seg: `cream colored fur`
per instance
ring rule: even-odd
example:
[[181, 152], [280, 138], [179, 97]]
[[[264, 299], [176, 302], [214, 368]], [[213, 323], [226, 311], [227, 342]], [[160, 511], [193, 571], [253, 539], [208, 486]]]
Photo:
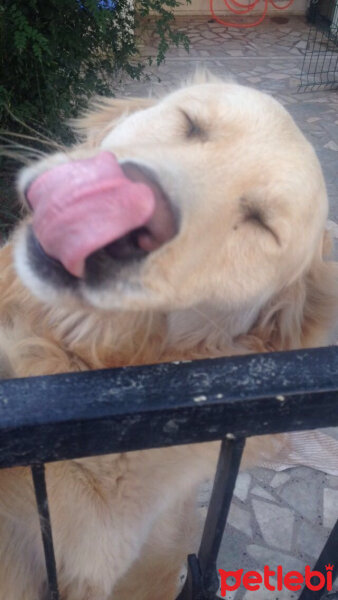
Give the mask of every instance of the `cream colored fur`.
[[[324, 257], [327, 198], [321, 170], [313, 150], [284, 109], [270, 97], [256, 91], [212, 78], [200, 78], [161, 100], [145, 99], [108, 100], [101, 102], [77, 124], [84, 138], [77, 147], [50, 157], [24, 170], [18, 187], [22, 193], [27, 183], [50, 166], [79, 157], [93, 156], [101, 149], [112, 150], [120, 160], [133, 159], [152, 168], [181, 215], [179, 235], [148, 257], [140, 270], [116, 285], [94, 292], [84, 287], [81, 301], [41, 281], [28, 266], [24, 249], [28, 215], [0, 254], [1, 291], [0, 298], [2, 372], [18, 377], [108, 367], [306, 347], [325, 344], [335, 319], [338, 292], [336, 266]], [[47, 480], [62, 600], [175, 600], [179, 572], [187, 553], [195, 550], [198, 542], [194, 520], [194, 495], [198, 484], [213, 473], [219, 444], [161, 449], [55, 463], [47, 466]], [[43, 600], [46, 586], [43, 554], [29, 470], [0, 470], [0, 600]], [[251, 442], [245, 464], [254, 464], [261, 447], [274, 449], [271, 437]], [[197, 123], [202, 133], [199, 138], [187, 138], [185, 112]]]

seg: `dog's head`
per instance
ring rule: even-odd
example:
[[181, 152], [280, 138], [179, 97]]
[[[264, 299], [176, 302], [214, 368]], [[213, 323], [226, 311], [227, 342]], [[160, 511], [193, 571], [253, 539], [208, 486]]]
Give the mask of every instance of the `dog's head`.
[[19, 275], [32, 292], [44, 300], [62, 302], [70, 298], [95, 308], [129, 310], [185, 308], [206, 302], [221, 303], [231, 311], [234, 306], [255, 307], [256, 314], [270, 299], [299, 278], [310, 266], [320, 246], [327, 215], [327, 198], [321, 170], [314, 151], [281, 105], [270, 96], [239, 85], [212, 80], [207, 82], [195, 82], [157, 101], [150, 99], [110, 100], [97, 107], [79, 123], [87, 135], [85, 142], [67, 152], [51, 156], [23, 171], [19, 185], [31, 212], [16, 234], [16, 264]]

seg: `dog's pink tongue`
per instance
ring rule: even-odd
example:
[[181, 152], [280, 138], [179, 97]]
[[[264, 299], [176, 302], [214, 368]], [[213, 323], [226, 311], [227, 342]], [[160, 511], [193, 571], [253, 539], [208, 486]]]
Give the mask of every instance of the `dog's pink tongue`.
[[83, 276], [86, 258], [95, 251], [120, 238], [134, 229], [143, 226], [151, 216], [155, 207], [155, 198], [150, 188], [143, 184], [130, 181], [123, 173], [114, 155], [109, 152], [102, 152], [93, 158], [74, 161], [57, 166], [39, 176], [30, 186], [27, 195], [28, 200], [34, 212], [33, 219], [33, 230], [45, 252], [50, 256], [60, 261], [68, 272], [79, 278]]

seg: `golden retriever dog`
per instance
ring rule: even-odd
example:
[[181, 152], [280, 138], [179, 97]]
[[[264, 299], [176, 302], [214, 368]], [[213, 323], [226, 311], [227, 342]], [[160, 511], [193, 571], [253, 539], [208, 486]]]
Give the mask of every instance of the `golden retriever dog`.
[[[326, 344], [335, 319], [338, 292], [335, 265], [327, 260], [325, 233], [328, 204], [324, 181], [315, 152], [283, 107], [275, 99], [255, 90], [207, 76], [197, 76], [194, 81], [159, 100], [151, 99], [102, 100], [77, 123], [81, 143], [29, 166], [20, 175], [18, 187], [28, 212], [1, 253], [1, 293], [0, 298], [2, 371], [17, 377], [110, 367], [308, 347]], [[177, 594], [179, 573], [187, 553], [195, 550], [194, 498], [198, 484], [214, 470], [218, 443], [119, 454], [48, 464], [47, 480], [61, 599], [75, 600], [174, 600]], [[0, 600], [42, 600], [46, 593], [46, 576], [39, 525], [29, 469], [0, 470]], [[251, 445], [247, 454], [254, 464], [259, 448], [258, 442]], [[260, 438], [265, 449], [270, 439]]]

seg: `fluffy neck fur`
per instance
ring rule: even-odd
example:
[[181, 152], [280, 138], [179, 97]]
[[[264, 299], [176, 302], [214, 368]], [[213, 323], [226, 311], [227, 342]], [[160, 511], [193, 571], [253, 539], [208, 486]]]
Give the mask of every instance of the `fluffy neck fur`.
[[10, 256], [10, 246], [1, 250], [1, 314], [2, 328], [0, 336], [0, 344], [9, 359], [16, 376], [25, 376], [76, 370], [90, 369], [211, 357], [233, 354], [238, 351], [235, 338], [249, 330], [257, 315], [251, 310], [243, 311], [239, 314], [225, 314], [222, 309], [207, 305], [181, 311], [132, 313], [117, 312], [113, 313], [81, 309], [48, 307], [37, 300], [24, 288], [14, 272]]
[[80, 360], [85, 368], [96, 368], [121, 366], [221, 356], [238, 352], [239, 348], [235, 341], [239, 334], [244, 333], [252, 323], [256, 315], [243, 313], [241, 328], [237, 315], [227, 315], [211, 306], [206, 306], [182, 311], [176, 311], [168, 313], [153, 312], [139, 313], [94, 313], [83, 310], [67, 312], [63, 309], [44, 309], [44, 319], [35, 325], [35, 329], [41, 330], [42, 338], [46, 339], [52, 335], [58, 347], [62, 347], [72, 357]]
[[82, 309], [48, 307], [37, 300], [22, 285], [15, 273], [12, 265], [10, 244], [0, 252], [1, 290], [0, 318], [2, 325], [0, 333], [0, 350], [4, 358], [2, 363], [11, 365], [11, 375], [24, 376], [81, 370], [213, 357], [319, 345], [327, 343], [327, 334], [337, 307], [337, 274], [335, 265], [323, 262], [318, 256], [309, 272], [280, 293], [262, 310], [242, 307], [231, 314], [220, 307], [205, 304], [185, 310], [166, 313], [154, 312], [139, 313], [107, 312]]

